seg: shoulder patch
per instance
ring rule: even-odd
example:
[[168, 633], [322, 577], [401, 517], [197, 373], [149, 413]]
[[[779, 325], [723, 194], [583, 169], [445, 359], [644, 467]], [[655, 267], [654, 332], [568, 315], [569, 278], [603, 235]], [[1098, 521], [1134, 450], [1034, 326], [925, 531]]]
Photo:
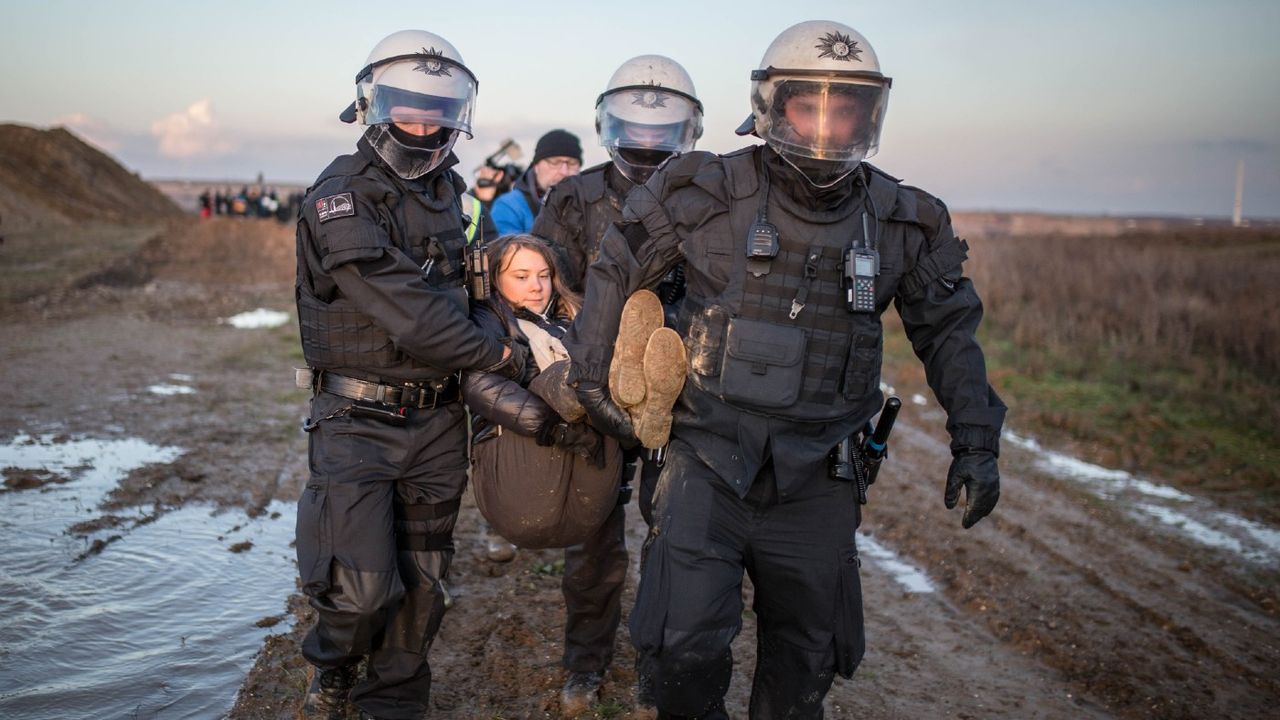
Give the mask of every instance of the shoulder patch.
[[315, 206], [319, 221], [323, 223], [336, 218], [354, 216], [355, 210], [352, 193], [346, 192], [315, 200]]

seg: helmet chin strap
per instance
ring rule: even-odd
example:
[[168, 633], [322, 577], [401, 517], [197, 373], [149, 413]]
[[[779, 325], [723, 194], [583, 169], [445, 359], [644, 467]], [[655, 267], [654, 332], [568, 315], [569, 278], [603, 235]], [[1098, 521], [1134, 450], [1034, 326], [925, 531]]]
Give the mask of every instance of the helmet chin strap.
[[[845, 163], [807, 158], [792, 158], [788, 154], [777, 153], [783, 160], [798, 172], [815, 188], [821, 190], [830, 188], [840, 183], [860, 166], [860, 162], [848, 168]], [[832, 168], [838, 168], [843, 170], [832, 177]]]

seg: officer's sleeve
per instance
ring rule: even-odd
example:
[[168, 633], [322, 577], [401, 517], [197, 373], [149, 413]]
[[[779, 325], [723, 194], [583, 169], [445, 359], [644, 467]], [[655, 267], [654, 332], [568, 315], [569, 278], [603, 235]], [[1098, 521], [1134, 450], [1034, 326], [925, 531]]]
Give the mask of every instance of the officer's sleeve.
[[587, 259], [582, 240], [582, 224], [584, 217], [573, 193], [564, 191], [565, 181], [552, 189], [541, 210], [535, 218], [531, 233], [543, 239], [557, 252], [568, 285], [577, 292], [582, 293], [587, 263]]
[[581, 380], [606, 384], [614, 340], [617, 336], [621, 312], [627, 298], [638, 289], [652, 286], [672, 267], [682, 259], [682, 243], [677, 229], [664, 205], [673, 190], [666, 173], [660, 170], [644, 185], [636, 186], [627, 196], [622, 222], [609, 228], [602, 239], [598, 258], [587, 270], [583, 308], [566, 337], [565, 344], [572, 360], [568, 381], [572, 383]]
[[903, 277], [895, 303], [915, 353], [923, 363], [929, 385], [948, 414], [947, 428], [952, 438], [951, 445], [953, 453], [965, 449], [983, 449], [998, 453], [1000, 432], [1007, 408], [988, 382], [984, 355], [975, 335], [983, 314], [982, 303], [970, 279], [963, 276], [962, 263], [967, 257], [967, 244], [955, 237], [946, 208], [934, 198], [921, 201], [920, 212], [926, 237], [913, 268]]
[[305, 219], [313, 229], [318, 243], [322, 268], [329, 272], [343, 296], [381, 327], [399, 349], [425, 363], [447, 370], [496, 367], [501, 363], [504, 347], [499, 338], [483, 331], [471, 322], [465, 300], [458, 292], [437, 290], [428, 286], [419, 267], [391, 243], [390, 237], [379, 224], [376, 207], [358, 192], [346, 191], [327, 195], [315, 194], [327, 203], [311, 202], [304, 209]]

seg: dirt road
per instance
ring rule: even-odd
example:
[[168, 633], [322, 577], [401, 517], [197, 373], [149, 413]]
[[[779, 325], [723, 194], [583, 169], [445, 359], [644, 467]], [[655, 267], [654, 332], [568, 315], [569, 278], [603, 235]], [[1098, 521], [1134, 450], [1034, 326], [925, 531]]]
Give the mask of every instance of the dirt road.
[[[1264, 550], [1244, 554], [1198, 542], [1123, 493], [1109, 495], [1046, 470], [1042, 457], [1027, 443], [1006, 442], [1002, 459], [1004, 491], [996, 515], [965, 532], [940, 499], [948, 459], [939, 410], [927, 400], [922, 406], [908, 401], [861, 531], [868, 642], [867, 658], [852, 681], [837, 680], [827, 703], [830, 718], [1272, 717], [1280, 695], [1279, 557]], [[248, 332], [217, 320], [256, 307], [291, 309], [291, 287], [278, 277], [251, 277], [252, 286], [217, 266], [196, 274], [202, 252], [187, 239], [182, 247], [152, 247], [148, 280], [120, 286], [94, 284], [9, 307], [0, 318], [0, 367], [12, 412], [0, 415], [0, 439], [46, 431], [96, 437], [126, 434], [189, 449], [176, 463], [134, 471], [110, 498], [115, 506], [154, 505], [158, 513], [197, 501], [261, 511], [273, 499], [294, 499], [305, 473], [304, 440], [297, 428], [306, 400], [289, 386], [289, 369], [299, 362], [294, 325]], [[498, 566], [483, 559], [475, 506], [468, 504], [455, 534], [459, 551], [450, 580], [457, 600], [432, 651], [437, 718], [558, 717], [562, 612], [556, 551], [521, 551], [513, 563]], [[305, 679], [296, 644], [308, 611], [296, 597], [279, 601], [304, 621], [268, 638], [236, 701], [233, 718], [293, 717]], [[626, 717], [633, 707], [634, 657], [623, 628], [597, 717]], [[753, 655], [753, 618], [748, 610], [736, 649], [737, 669], [730, 698], [732, 715], [744, 717]], [[917, 370], [909, 367], [885, 371], [903, 399], [928, 394]], [[175, 373], [191, 377], [196, 395], [171, 399], [145, 390]], [[266, 234], [272, 262], [287, 270], [290, 250], [288, 228]], [[645, 529], [633, 505], [629, 510], [629, 545], [636, 560]], [[1185, 511], [1206, 524], [1213, 518], [1213, 498], [1199, 498]], [[1066, 438], [1042, 441], [1079, 455]], [[193, 262], [168, 262], [180, 254]]]

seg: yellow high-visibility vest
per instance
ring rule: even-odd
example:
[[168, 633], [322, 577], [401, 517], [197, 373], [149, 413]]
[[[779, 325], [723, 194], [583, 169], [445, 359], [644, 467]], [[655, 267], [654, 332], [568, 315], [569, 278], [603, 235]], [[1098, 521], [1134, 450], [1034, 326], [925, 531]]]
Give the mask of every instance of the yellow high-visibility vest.
[[[462, 194], [464, 209], [464, 214], [468, 215], [470, 219], [465, 231], [465, 235], [468, 246], [473, 242], [479, 231], [483, 209], [481, 201], [469, 192]], [[466, 206], [468, 203], [470, 205], [468, 213]]]

